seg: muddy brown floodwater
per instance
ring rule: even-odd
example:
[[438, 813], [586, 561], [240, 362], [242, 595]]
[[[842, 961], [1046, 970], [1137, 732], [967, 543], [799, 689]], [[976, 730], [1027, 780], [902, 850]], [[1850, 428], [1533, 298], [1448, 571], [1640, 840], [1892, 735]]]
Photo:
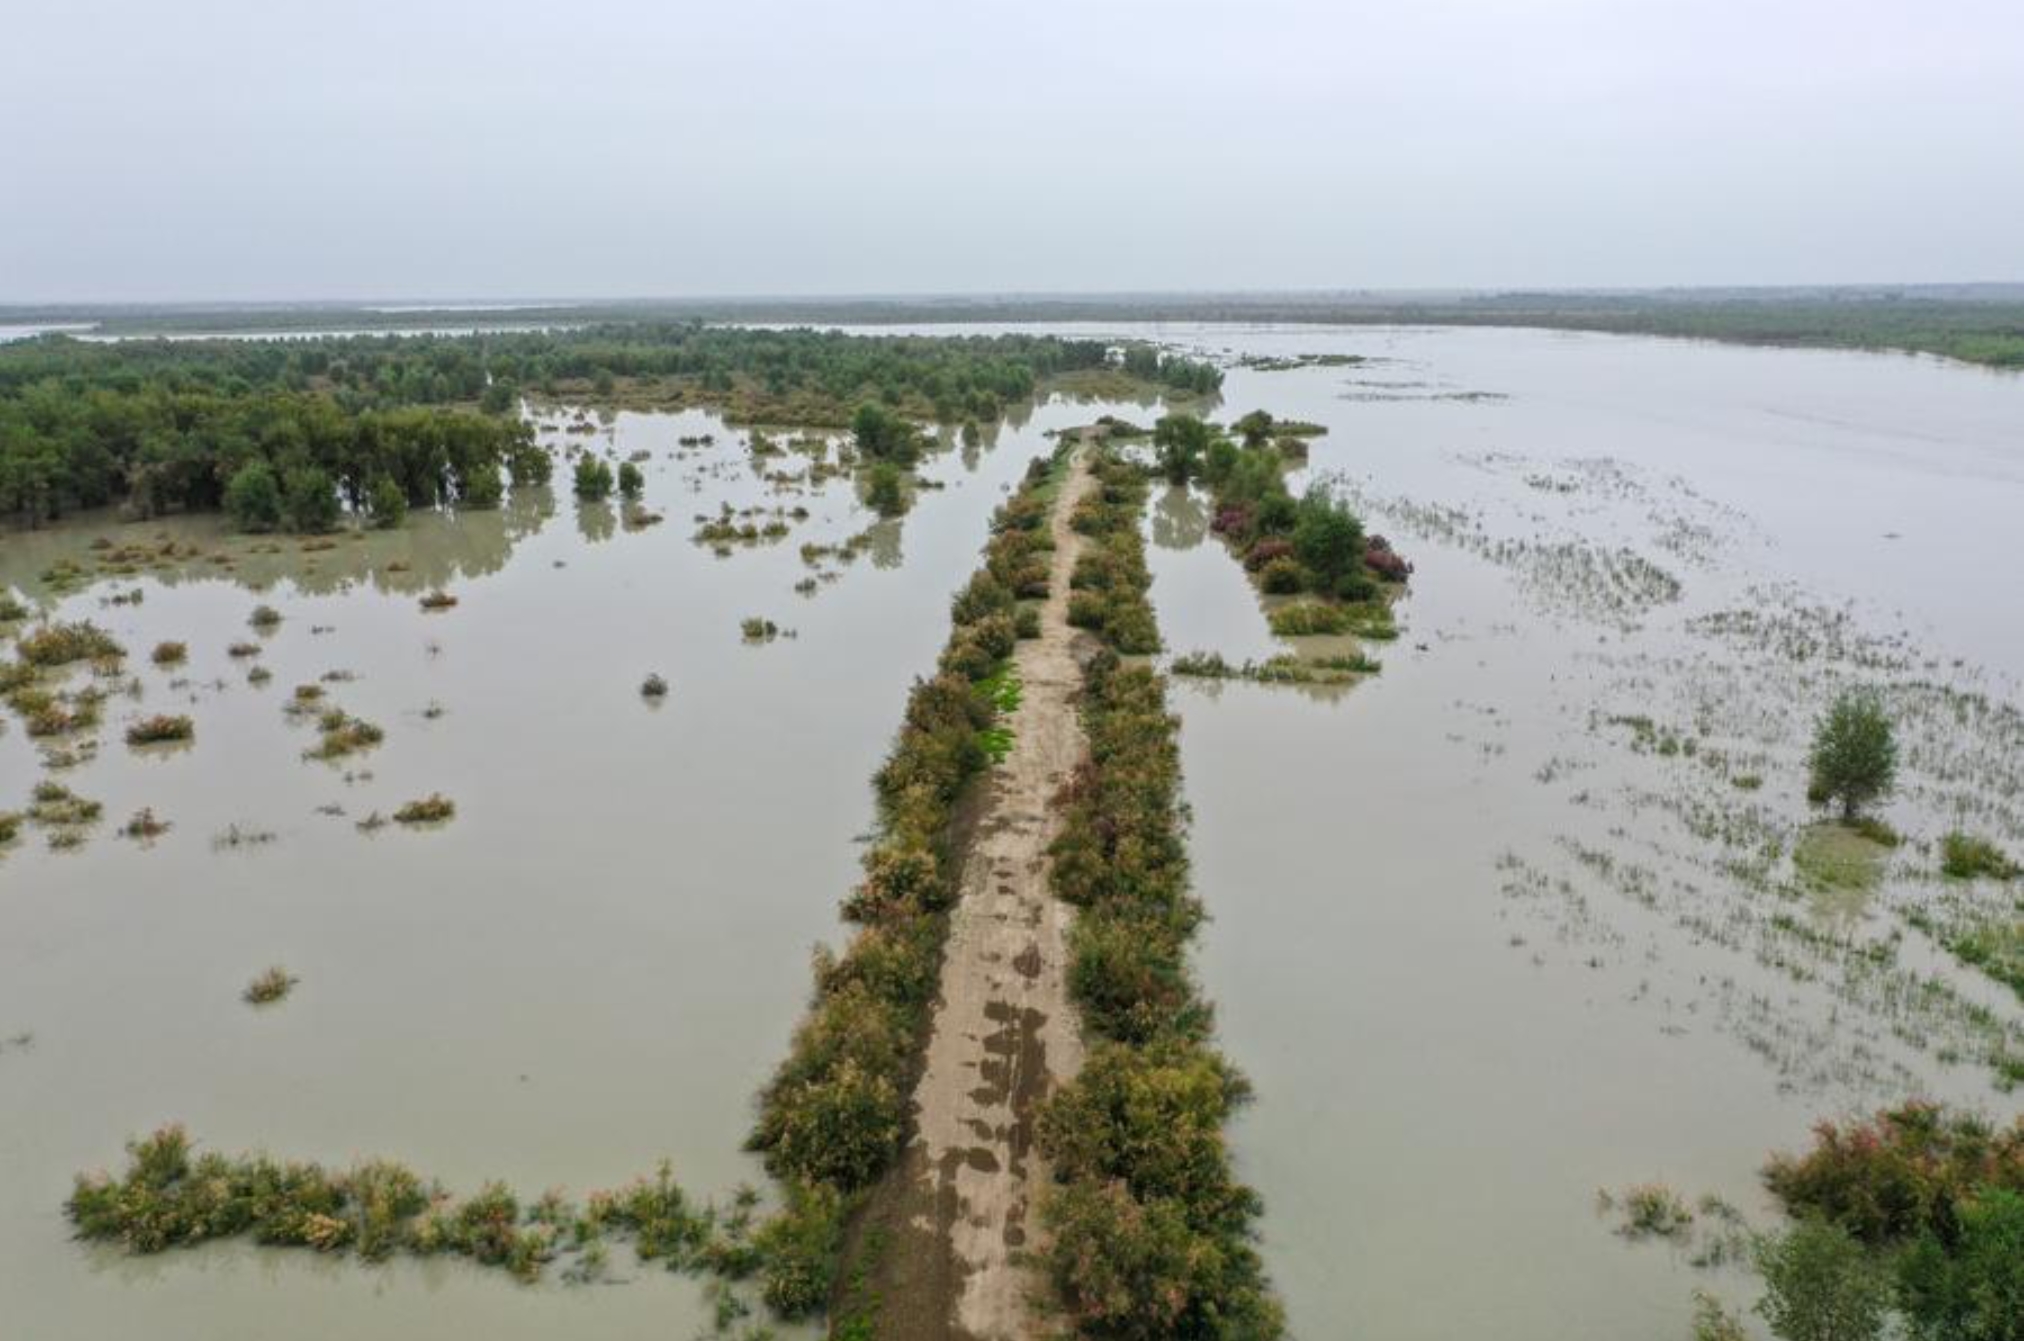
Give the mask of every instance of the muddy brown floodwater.
[[[1931, 842], [1954, 822], [2024, 850], [2024, 623], [2015, 610], [2014, 518], [2024, 511], [2024, 379], [1917, 358], [1520, 331], [1162, 327], [1133, 332], [1212, 353], [1361, 355], [1362, 364], [1229, 371], [1220, 417], [1262, 409], [1323, 424], [1306, 475], [1341, 480], [1418, 569], [1381, 674], [1347, 690], [1178, 682], [1205, 981], [1228, 1053], [1258, 1089], [1235, 1129], [1241, 1175], [1264, 1194], [1264, 1253], [1300, 1337], [1610, 1341], [1683, 1336], [1693, 1288], [1746, 1300], [1752, 1283], [1660, 1243], [1626, 1244], [1595, 1211], [1596, 1191], [1657, 1178], [1767, 1216], [1753, 1176], [1766, 1150], [1803, 1142], [1811, 1119], [1922, 1093], [2017, 1113], [2000, 1080], [2024, 1053], [2024, 1010], [1921, 929], [2000, 916], [2010, 894], [1939, 880]], [[139, 1260], [69, 1242], [60, 1208], [74, 1170], [118, 1163], [122, 1140], [176, 1118], [210, 1144], [326, 1160], [392, 1155], [468, 1190], [487, 1178], [584, 1192], [671, 1160], [684, 1184], [707, 1195], [760, 1175], [739, 1150], [754, 1093], [781, 1054], [873, 810], [867, 787], [915, 675], [929, 671], [992, 509], [1054, 428], [1155, 409], [1054, 402], [925, 468], [947, 486], [869, 536], [856, 563], [805, 565], [798, 546], [858, 534], [872, 521], [842, 482], [788, 493], [709, 415], [621, 415], [584, 433], [549, 415], [547, 440], [649, 452], [647, 502], [666, 522], [630, 530], [619, 510], [533, 493], [486, 517], [414, 519], [402, 532], [310, 552], [224, 536], [205, 523], [81, 526], [0, 539], [0, 579], [67, 617], [94, 617], [129, 645], [139, 698], [113, 697], [98, 754], [56, 775], [107, 810], [80, 849], [53, 852], [33, 829], [0, 859], [0, 1332], [32, 1338], [113, 1335], [177, 1338], [690, 1335], [708, 1319], [697, 1283], [624, 1262], [625, 1285], [527, 1287], [447, 1261], [368, 1267], [230, 1245]], [[1907, 775], [1886, 816], [1908, 836], [1873, 892], [1829, 895], [1794, 874], [1807, 722], [1844, 683], [1878, 685], [1902, 723]], [[1155, 603], [1169, 650], [1260, 657], [1281, 649], [1241, 573], [1209, 535], [1200, 497], [1156, 492], [1148, 523]], [[169, 530], [229, 559], [52, 594], [39, 575], [96, 538]], [[309, 737], [280, 707], [306, 681], [387, 732], [380, 748], [337, 767], [300, 758]], [[782, 539], [717, 558], [688, 537], [721, 506], [808, 506]], [[360, 833], [357, 818], [440, 790], [459, 808], [441, 831]], [[196, 720], [194, 747], [135, 753], [119, 736], [129, 717], [173, 710]], [[0, 735], [0, 806], [19, 808], [42, 766], [13, 720]], [[265, 688], [227, 650], [261, 600], [286, 617], [263, 645]], [[285, 1004], [255, 1013], [237, 992], [271, 962], [302, 979]], [[176, 826], [145, 848], [113, 832], [142, 805]], [[162, 670], [144, 652], [164, 638], [190, 643], [188, 666]], [[770, 617], [797, 636], [744, 645], [743, 617]], [[658, 710], [636, 693], [649, 670], [672, 685]], [[441, 584], [461, 603], [427, 615], [415, 598]], [[274, 841], [214, 847], [233, 824]]]

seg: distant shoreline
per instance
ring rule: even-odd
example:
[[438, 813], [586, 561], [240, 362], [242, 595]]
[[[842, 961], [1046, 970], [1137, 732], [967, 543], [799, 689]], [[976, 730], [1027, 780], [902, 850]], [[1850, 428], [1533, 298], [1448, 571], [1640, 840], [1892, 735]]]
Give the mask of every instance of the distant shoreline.
[[396, 334], [437, 327], [480, 333], [496, 329], [680, 320], [838, 325], [1119, 322], [1526, 327], [1705, 339], [1742, 344], [1919, 352], [1995, 368], [2024, 369], [2024, 284], [1993, 284], [1589, 291], [1415, 292], [682, 298], [589, 301], [338, 303], [0, 305], [0, 327], [65, 325], [77, 335], [292, 335], [347, 332]]

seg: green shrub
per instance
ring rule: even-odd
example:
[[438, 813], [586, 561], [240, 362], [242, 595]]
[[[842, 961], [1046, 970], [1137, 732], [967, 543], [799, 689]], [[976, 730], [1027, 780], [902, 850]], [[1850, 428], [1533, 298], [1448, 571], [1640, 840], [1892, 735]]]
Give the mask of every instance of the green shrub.
[[153, 715], [134, 722], [126, 731], [126, 742], [136, 746], [167, 742], [186, 741], [193, 739], [194, 727], [191, 717], [179, 715]]
[[[467, 510], [489, 510], [497, 508], [502, 500], [504, 488], [499, 467], [495, 464], [486, 463], [473, 466], [460, 474], [456, 503], [459, 508]], [[539, 458], [543, 465], [539, 481], [546, 482], [548, 457], [543, 452]]]
[[610, 466], [600, 458], [586, 454], [577, 461], [573, 474], [573, 491], [580, 500], [597, 501], [607, 498], [614, 488], [614, 478]]
[[866, 472], [865, 503], [882, 516], [898, 516], [906, 511], [907, 503], [904, 485], [904, 473], [899, 465], [884, 460], [875, 462]]
[[1301, 601], [1278, 607], [1268, 614], [1268, 624], [1275, 635], [1285, 637], [1340, 634], [1350, 631], [1353, 617], [1343, 608], [1314, 601]]
[[786, 1186], [786, 1206], [759, 1226], [754, 1244], [762, 1264], [762, 1296], [768, 1307], [785, 1319], [793, 1320], [818, 1315], [828, 1304], [842, 1242], [846, 1211], [844, 1199], [831, 1188], [791, 1180]]
[[1261, 590], [1268, 594], [1296, 594], [1306, 589], [1310, 580], [1307, 572], [1297, 560], [1289, 557], [1283, 557], [1269, 561], [1257, 574], [1257, 580]]
[[645, 481], [643, 473], [637, 465], [630, 460], [619, 464], [616, 478], [618, 490], [626, 498], [638, 498], [643, 491]]
[[341, 507], [335, 483], [329, 474], [319, 467], [305, 466], [289, 470], [282, 480], [282, 510], [288, 525], [298, 533], [321, 534], [335, 529], [341, 518]]
[[2017, 1341], [2024, 1336], [2024, 1194], [2000, 1188], [1988, 1190], [1962, 1206], [1958, 1240], [1951, 1247], [1932, 1234], [1924, 1235], [1898, 1263], [1898, 1299], [1914, 1341]]
[[1875, 1341], [1883, 1335], [1891, 1297], [1889, 1277], [1854, 1238], [1836, 1224], [1806, 1219], [1784, 1234], [1771, 1236], [1760, 1245], [1755, 1258], [1767, 1292], [1756, 1308], [1782, 1341]]
[[2020, 873], [2020, 867], [1991, 841], [1958, 830], [1947, 832], [1942, 841], [1942, 871], [1949, 877], [1958, 879], [1989, 878], [1999, 880], [2015, 879]]
[[71, 623], [49, 623], [41, 625], [20, 636], [16, 645], [16, 651], [22, 662], [34, 667], [51, 667], [87, 660], [124, 657], [124, 650], [117, 641], [88, 621]]
[[1978, 1115], [1915, 1099], [1879, 1112], [1869, 1119], [1846, 1124], [1826, 1120], [1815, 1125], [1813, 1148], [1800, 1156], [1776, 1155], [1764, 1167], [1765, 1184], [1794, 1216], [1814, 1216], [1840, 1225], [1866, 1244], [1880, 1247], [1904, 1242], [1929, 1232], [1950, 1243], [1957, 1238], [1962, 1204], [1991, 1187], [2024, 1194], [2024, 1115], [2005, 1128], [1996, 1128]]
[[367, 501], [369, 518], [375, 527], [386, 529], [398, 528], [407, 519], [408, 501], [400, 485], [390, 476], [382, 475], [373, 482]]
[[280, 483], [271, 466], [263, 461], [253, 461], [242, 466], [230, 477], [223, 495], [224, 508], [233, 526], [238, 530], [257, 533], [274, 531], [283, 524], [284, 514]]

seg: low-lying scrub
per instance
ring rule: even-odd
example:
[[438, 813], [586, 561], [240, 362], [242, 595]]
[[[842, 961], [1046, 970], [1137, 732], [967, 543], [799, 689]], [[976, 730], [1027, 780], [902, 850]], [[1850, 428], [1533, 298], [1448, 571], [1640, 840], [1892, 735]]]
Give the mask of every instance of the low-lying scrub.
[[580, 1284], [602, 1276], [612, 1240], [630, 1242], [639, 1257], [677, 1271], [710, 1271], [729, 1281], [759, 1275], [765, 1299], [784, 1315], [799, 1316], [820, 1308], [826, 1296], [825, 1246], [837, 1236], [838, 1201], [819, 1191], [790, 1202], [755, 1232], [756, 1191], [740, 1187], [726, 1208], [696, 1202], [677, 1184], [668, 1165], [617, 1189], [592, 1193], [580, 1207], [555, 1191], [525, 1200], [497, 1181], [462, 1199], [398, 1162], [369, 1158], [339, 1170], [312, 1163], [198, 1152], [181, 1126], [167, 1126], [129, 1145], [126, 1172], [79, 1175], [64, 1209], [79, 1239], [118, 1244], [133, 1254], [151, 1254], [225, 1238], [248, 1237], [261, 1244], [297, 1247], [379, 1263], [396, 1255], [453, 1256], [505, 1270], [522, 1282], [535, 1282], [557, 1258], [569, 1258], [562, 1278]]
[[137, 720], [128, 727], [125, 735], [128, 745], [139, 746], [161, 743], [191, 741], [194, 737], [194, 723], [189, 716], [158, 714]]
[[242, 997], [248, 1004], [263, 1005], [274, 1003], [286, 998], [300, 981], [281, 966], [272, 966], [253, 979], [242, 992]]
[[1285, 1326], [1253, 1242], [1260, 1199], [1234, 1176], [1222, 1128], [1249, 1089], [1209, 1041], [1212, 1012], [1196, 991], [1186, 951], [1203, 911], [1189, 891], [1179, 786], [1178, 721], [1167, 711], [1163, 679], [1104, 652], [1085, 671], [1083, 718], [1090, 753], [1063, 792], [1064, 827], [1052, 850], [1054, 893], [1082, 909], [1071, 934], [1070, 986], [1094, 1043], [1082, 1073], [1047, 1102], [1037, 1136], [1057, 1175], [1039, 1210], [1052, 1239], [1043, 1262], [1058, 1298], [1079, 1335], [1103, 1338], [1276, 1338]]
[[427, 797], [406, 802], [395, 811], [393, 817], [395, 822], [406, 825], [440, 824], [452, 819], [457, 811], [454, 801], [439, 793], [433, 793]]
[[1081, 500], [1070, 520], [1074, 529], [1089, 539], [1075, 567], [1067, 616], [1069, 624], [1093, 632], [1119, 653], [1133, 656], [1158, 652], [1161, 643], [1147, 593], [1151, 579], [1145, 563], [1139, 520], [1148, 490], [1143, 470], [1101, 447], [1092, 453], [1090, 468], [1100, 487]]
[[[304, 752], [304, 757], [327, 761], [344, 757], [376, 746], [384, 740], [383, 728], [336, 709], [321, 712], [319, 719], [320, 738], [317, 744]], [[298, 688], [297, 697], [301, 702], [301, 692]]]
[[441, 589], [435, 589], [419, 598], [419, 607], [425, 611], [441, 611], [456, 607], [459, 603], [459, 598]]
[[1942, 871], [1946, 876], [1957, 879], [1989, 878], [1999, 880], [2016, 879], [2024, 869], [1991, 841], [1955, 829], [1944, 835], [1942, 842]]
[[1195, 652], [1176, 657], [1170, 665], [1171, 673], [1179, 676], [1216, 679], [1243, 679], [1261, 683], [1344, 684], [1381, 671], [1382, 664], [1360, 653], [1352, 656], [1302, 658], [1288, 654], [1277, 655], [1262, 662], [1249, 660], [1233, 664], [1217, 653]]
[[16, 642], [16, 652], [22, 662], [35, 667], [55, 667], [83, 660], [117, 659], [125, 655], [124, 648], [114, 639], [88, 620], [68, 623], [56, 622], [41, 625], [21, 635]]

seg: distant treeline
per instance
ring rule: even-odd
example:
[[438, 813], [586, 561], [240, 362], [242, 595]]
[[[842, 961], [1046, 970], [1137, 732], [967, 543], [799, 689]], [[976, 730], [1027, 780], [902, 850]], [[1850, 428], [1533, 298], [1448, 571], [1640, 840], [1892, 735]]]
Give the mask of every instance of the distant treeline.
[[534, 322], [559, 326], [624, 321], [691, 321], [850, 324], [965, 322], [1174, 321], [1525, 326], [1700, 338], [1747, 343], [1920, 351], [1997, 367], [2024, 368], [2024, 286], [1993, 284], [1451, 293], [1324, 292], [971, 296], [868, 298], [660, 300], [540, 305], [479, 312], [461, 308], [385, 310], [343, 305], [177, 308], [56, 308], [0, 310], [1, 322], [77, 321], [120, 332], [463, 327]]
[[993, 422], [1007, 405], [1029, 400], [1047, 376], [1110, 365], [1122, 356], [1125, 374], [1189, 391], [1213, 391], [1221, 376], [1212, 366], [1134, 346], [1117, 356], [1106, 343], [1030, 336], [965, 337], [855, 336], [834, 332], [707, 327], [692, 323], [639, 323], [556, 330], [466, 334], [92, 342], [55, 334], [0, 346], [0, 516], [35, 523], [83, 508], [122, 503], [135, 515], [228, 507], [248, 529], [326, 529], [349, 507], [398, 496], [411, 506], [496, 504], [506, 471], [517, 481], [547, 477], [546, 459], [514, 412], [522, 394], [607, 396], [623, 386], [650, 385], [664, 402], [711, 404], [742, 420], [844, 427], [866, 403], [900, 415], [946, 423]]

